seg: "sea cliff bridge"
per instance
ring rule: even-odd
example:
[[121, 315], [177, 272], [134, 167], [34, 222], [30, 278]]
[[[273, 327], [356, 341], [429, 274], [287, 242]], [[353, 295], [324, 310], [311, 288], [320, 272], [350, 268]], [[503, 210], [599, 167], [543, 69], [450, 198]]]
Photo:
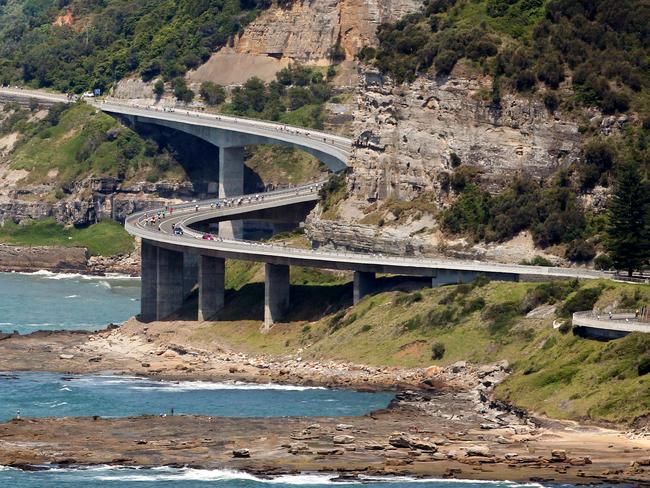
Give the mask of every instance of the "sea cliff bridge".
[[[219, 195], [216, 199], [174, 206], [171, 212], [167, 208], [136, 213], [126, 218], [125, 227], [128, 232], [142, 239], [141, 264], [142, 289], [140, 318], [144, 321], [162, 320], [177, 312], [194, 287], [198, 286], [198, 316], [201, 321], [216, 317], [224, 305], [225, 259], [247, 260], [265, 263], [264, 323], [266, 327], [282, 319], [290, 306], [289, 268], [294, 265], [353, 272], [353, 297], [355, 303], [375, 290], [376, 275], [380, 273], [431, 278], [432, 286], [472, 281], [479, 273], [495, 280], [509, 280], [568, 278], [591, 279], [612, 277], [610, 273], [576, 268], [545, 267], [462, 260], [394, 256], [313, 249], [301, 249], [243, 240], [243, 221], [247, 219], [297, 222], [318, 202], [321, 183], [316, 183], [285, 190], [254, 195], [243, 195], [243, 178], [244, 146], [258, 144], [278, 144], [302, 149], [314, 155], [336, 173], [346, 168], [352, 141], [342, 137], [307, 129], [260, 121], [187, 110], [140, 106], [116, 102], [89, 100], [98, 109], [115, 116], [126, 117], [133, 123], [156, 124], [188, 133], [207, 141], [215, 146], [215, 168], [218, 172]], [[23, 101], [33, 99], [45, 103], [68, 102], [67, 97], [55, 94], [2, 88], [0, 98]], [[204, 230], [209, 223], [219, 223], [217, 239], [204, 239]], [[152, 224], [151, 215], [162, 215]]]

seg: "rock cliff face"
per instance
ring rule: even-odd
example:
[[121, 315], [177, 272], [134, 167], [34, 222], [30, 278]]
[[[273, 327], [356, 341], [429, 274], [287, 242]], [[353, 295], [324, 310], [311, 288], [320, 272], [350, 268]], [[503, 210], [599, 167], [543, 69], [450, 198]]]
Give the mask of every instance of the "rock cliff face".
[[85, 248], [73, 247], [68, 248], [56, 246], [29, 247], [15, 246], [0, 244], [0, 270], [5, 271], [33, 271], [41, 269], [56, 271], [86, 271], [87, 256]]
[[192, 183], [140, 183], [124, 185], [111, 178], [89, 178], [76, 182], [68, 191], [70, 192], [58, 201], [50, 201], [45, 197], [53, 190], [46, 185], [11, 187], [0, 190], [0, 223], [10, 220], [16, 222], [33, 219], [37, 220], [51, 217], [62, 223], [83, 226], [91, 224], [102, 219], [109, 219], [124, 221], [125, 217], [133, 212], [156, 207], [171, 201], [176, 201], [181, 198], [188, 198], [194, 195]]
[[580, 137], [576, 123], [561, 119], [561, 114], [551, 115], [540, 101], [505, 95], [499, 110], [483, 99], [489, 91], [491, 81], [456, 77], [445, 79], [422, 77], [409, 86], [397, 86], [375, 72], [366, 72], [358, 93], [358, 109], [355, 115], [356, 146], [351, 157], [352, 177], [351, 192], [354, 197], [371, 200], [393, 198], [400, 200], [412, 199], [426, 191], [440, 195], [440, 176], [442, 172], [453, 173], [452, 153], [460, 157], [460, 166], [472, 166], [482, 172], [481, 180], [484, 186], [496, 190], [502, 187], [519, 171], [533, 177], [544, 177], [579, 158]]
[[276, 71], [294, 61], [304, 63], [329, 65], [328, 50], [338, 42], [345, 53], [346, 59], [351, 61], [362, 46], [375, 43], [375, 30], [380, 23], [394, 21], [422, 6], [422, 0], [296, 0], [287, 8], [275, 6], [264, 12], [254, 21], [246, 27], [242, 35], [234, 41], [233, 46], [225, 48], [214, 54], [210, 60], [189, 76], [191, 81], [197, 82], [208, 79], [224, 84], [241, 83], [253, 75], [268, 80], [273, 78]]
[[[322, 219], [314, 212], [305, 229], [316, 245], [365, 249], [389, 253], [461, 255], [501, 260], [500, 255], [515, 252], [506, 246], [502, 251], [473, 247], [463, 241], [449, 242], [438, 230], [435, 221], [418, 224], [420, 216], [408, 223], [387, 221], [379, 225], [367, 224], [368, 213], [383, 204], [424, 198], [442, 208], [450, 199], [445, 183], [455, 172], [469, 169], [477, 173], [480, 185], [495, 192], [507, 185], [517, 173], [533, 178], [544, 178], [579, 159], [581, 138], [577, 124], [557, 113], [551, 115], [540, 101], [504, 94], [500, 108], [493, 107], [489, 101], [491, 80], [454, 73], [450, 78], [421, 77], [410, 85], [397, 85], [373, 70], [363, 73], [357, 92], [357, 108], [354, 121], [355, 142], [350, 161], [351, 170], [347, 199], [340, 203], [336, 221]], [[516, 246], [519, 258], [533, 255], [532, 242], [521, 238]]]

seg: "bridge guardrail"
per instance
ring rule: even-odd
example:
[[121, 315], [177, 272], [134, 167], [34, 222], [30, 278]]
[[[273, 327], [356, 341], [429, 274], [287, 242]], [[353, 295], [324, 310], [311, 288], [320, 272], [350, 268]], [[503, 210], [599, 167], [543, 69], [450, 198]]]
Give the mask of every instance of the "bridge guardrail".
[[572, 317], [572, 322], [574, 326], [588, 327], [600, 329], [628, 332], [637, 332], [650, 333], [650, 322], [640, 320], [639, 317], [635, 317], [635, 312], [621, 311], [612, 312], [611, 316], [608, 314], [591, 311], [584, 312], [575, 312]]

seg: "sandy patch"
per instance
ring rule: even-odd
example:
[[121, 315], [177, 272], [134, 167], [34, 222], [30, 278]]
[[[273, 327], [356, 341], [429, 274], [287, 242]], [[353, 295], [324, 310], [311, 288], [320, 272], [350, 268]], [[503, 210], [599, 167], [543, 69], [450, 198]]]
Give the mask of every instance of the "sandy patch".
[[2, 182], [5, 186], [15, 185], [15, 184], [29, 175], [29, 171], [25, 170], [9, 170], [3, 175]]
[[19, 137], [19, 133], [14, 132], [1, 137], [0, 138], [0, 154], [4, 155], [9, 153], [14, 148], [17, 141]]
[[242, 84], [251, 77], [256, 76], [267, 82], [272, 81], [279, 70], [289, 65], [291, 61], [287, 58], [279, 59], [268, 55], [258, 54], [238, 53], [227, 47], [211, 55], [209, 60], [196, 70], [189, 73], [188, 78], [191, 83], [200, 83], [204, 81], [211, 81], [224, 85], [237, 85]]

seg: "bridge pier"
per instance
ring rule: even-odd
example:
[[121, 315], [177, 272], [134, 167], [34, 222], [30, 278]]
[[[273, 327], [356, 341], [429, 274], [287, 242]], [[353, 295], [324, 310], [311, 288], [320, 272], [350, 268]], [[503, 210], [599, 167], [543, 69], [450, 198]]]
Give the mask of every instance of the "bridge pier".
[[157, 316], [157, 277], [158, 255], [158, 247], [143, 239], [141, 245], [141, 310], [139, 318], [142, 322], [150, 322], [156, 320]]
[[161, 320], [179, 310], [182, 306], [184, 298], [184, 254], [181, 252], [173, 251], [163, 248], [158, 248], [157, 273], [157, 307], [156, 319]]
[[183, 258], [183, 299], [188, 298], [191, 294], [194, 287], [198, 282], [199, 264], [199, 256], [193, 253], [185, 252]]
[[[227, 198], [242, 195], [244, 192], [244, 147], [223, 147], [219, 146], [219, 198]], [[240, 219], [239, 221], [225, 221], [219, 223], [219, 235], [224, 238], [231, 239], [241, 239], [243, 236], [243, 223]]]
[[373, 292], [375, 285], [375, 272], [367, 272], [355, 271], [353, 277], [353, 304], [356, 304], [360, 301], [367, 295]]
[[264, 316], [264, 330], [268, 330], [272, 324], [282, 319], [289, 306], [290, 292], [290, 269], [288, 265], [278, 265], [267, 263], [265, 265], [265, 293]]
[[216, 315], [224, 307], [225, 279], [225, 259], [214, 257], [201, 255], [199, 258], [199, 301], [198, 320], [203, 321], [208, 320]]

